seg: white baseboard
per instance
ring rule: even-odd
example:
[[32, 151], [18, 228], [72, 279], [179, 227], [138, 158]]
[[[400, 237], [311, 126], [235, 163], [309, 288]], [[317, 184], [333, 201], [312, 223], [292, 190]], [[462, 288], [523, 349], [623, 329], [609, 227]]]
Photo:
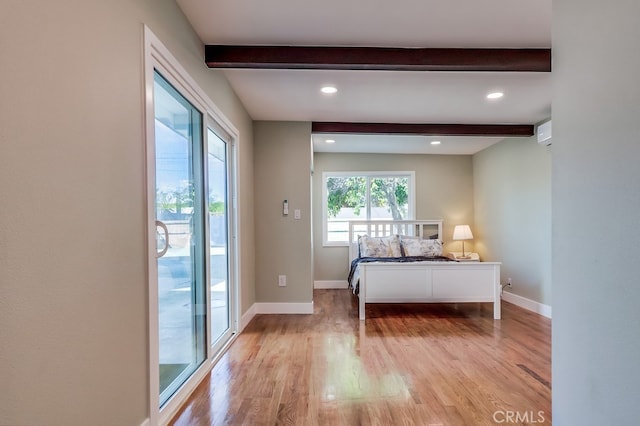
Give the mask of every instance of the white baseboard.
[[144, 420], [140, 425], [141, 426], [150, 426], [150, 419], [148, 418]]
[[244, 329], [246, 327], [256, 314], [256, 304], [254, 303], [241, 317], [238, 333], [241, 333]]
[[319, 280], [314, 282], [314, 289], [348, 289], [348, 282], [345, 280]]
[[503, 291], [502, 295], [502, 299], [506, 301], [514, 304], [525, 309], [539, 314], [548, 318], [552, 318], [552, 307], [532, 300], [509, 292]]
[[255, 303], [254, 305], [256, 314], [313, 314], [313, 301], [308, 303]]

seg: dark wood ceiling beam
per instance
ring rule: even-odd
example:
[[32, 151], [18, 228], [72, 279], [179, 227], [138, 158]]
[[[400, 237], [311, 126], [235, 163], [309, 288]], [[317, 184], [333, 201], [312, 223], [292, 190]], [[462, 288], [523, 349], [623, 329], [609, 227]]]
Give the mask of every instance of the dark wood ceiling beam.
[[365, 134], [405, 134], [422, 135], [445, 136], [466, 136], [521, 137], [532, 136], [534, 133], [534, 126], [525, 124], [518, 125], [496, 124], [420, 124], [398, 123], [360, 123], [338, 122], [312, 122], [312, 133], [342, 133]]
[[294, 69], [417, 71], [475, 71], [498, 72], [551, 72], [551, 49], [493, 49], [463, 48], [404, 48], [358, 47], [282, 46], [212, 45], [206, 45], [205, 50], [205, 62], [209, 68]]

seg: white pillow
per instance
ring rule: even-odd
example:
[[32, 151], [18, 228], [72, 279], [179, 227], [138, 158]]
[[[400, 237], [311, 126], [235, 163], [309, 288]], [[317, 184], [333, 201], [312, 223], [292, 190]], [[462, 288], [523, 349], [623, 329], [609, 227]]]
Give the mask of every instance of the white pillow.
[[402, 255], [400, 244], [400, 239], [398, 235], [395, 235], [387, 237], [371, 237], [364, 235], [359, 238], [360, 242], [360, 257], [401, 257]]
[[442, 241], [435, 239], [424, 239], [402, 238], [401, 245], [405, 256], [427, 256], [429, 257], [442, 255]]

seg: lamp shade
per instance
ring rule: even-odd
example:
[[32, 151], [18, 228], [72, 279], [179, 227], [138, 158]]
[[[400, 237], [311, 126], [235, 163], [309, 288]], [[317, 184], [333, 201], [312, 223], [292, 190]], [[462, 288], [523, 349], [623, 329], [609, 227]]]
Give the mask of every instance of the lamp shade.
[[473, 235], [469, 226], [470, 225], [456, 225], [454, 229], [452, 240], [468, 240], [473, 239]]

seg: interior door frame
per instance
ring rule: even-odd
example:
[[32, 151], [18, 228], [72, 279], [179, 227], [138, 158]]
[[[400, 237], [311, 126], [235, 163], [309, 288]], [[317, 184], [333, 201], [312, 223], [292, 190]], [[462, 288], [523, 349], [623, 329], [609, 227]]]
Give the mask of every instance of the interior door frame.
[[[237, 225], [239, 210], [237, 188], [238, 175], [237, 146], [239, 139], [238, 131], [152, 31], [145, 24], [143, 28], [144, 50], [144, 137], [146, 153], [146, 173], [147, 241], [148, 287], [149, 303], [147, 307], [148, 313], [149, 416], [148, 420], [151, 425], [166, 424], [182, 405], [198, 384], [211, 370], [219, 357], [234, 339], [239, 329], [241, 292], [240, 279], [240, 230]], [[213, 351], [209, 324], [210, 316], [210, 282], [209, 259], [205, 259], [205, 280], [207, 287], [207, 324], [206, 336], [207, 358], [191, 377], [161, 408], [159, 404], [159, 353], [158, 293], [157, 284], [158, 280], [156, 256], [155, 193], [155, 129], [154, 98], [154, 70], [158, 70], [178, 91], [202, 113], [203, 119], [202, 127], [204, 147], [206, 149], [208, 129], [221, 128], [228, 136], [229, 161], [227, 174], [229, 191], [228, 198], [228, 207], [229, 300], [231, 338], [216, 352]], [[208, 217], [205, 223], [205, 233], [209, 231]]]

